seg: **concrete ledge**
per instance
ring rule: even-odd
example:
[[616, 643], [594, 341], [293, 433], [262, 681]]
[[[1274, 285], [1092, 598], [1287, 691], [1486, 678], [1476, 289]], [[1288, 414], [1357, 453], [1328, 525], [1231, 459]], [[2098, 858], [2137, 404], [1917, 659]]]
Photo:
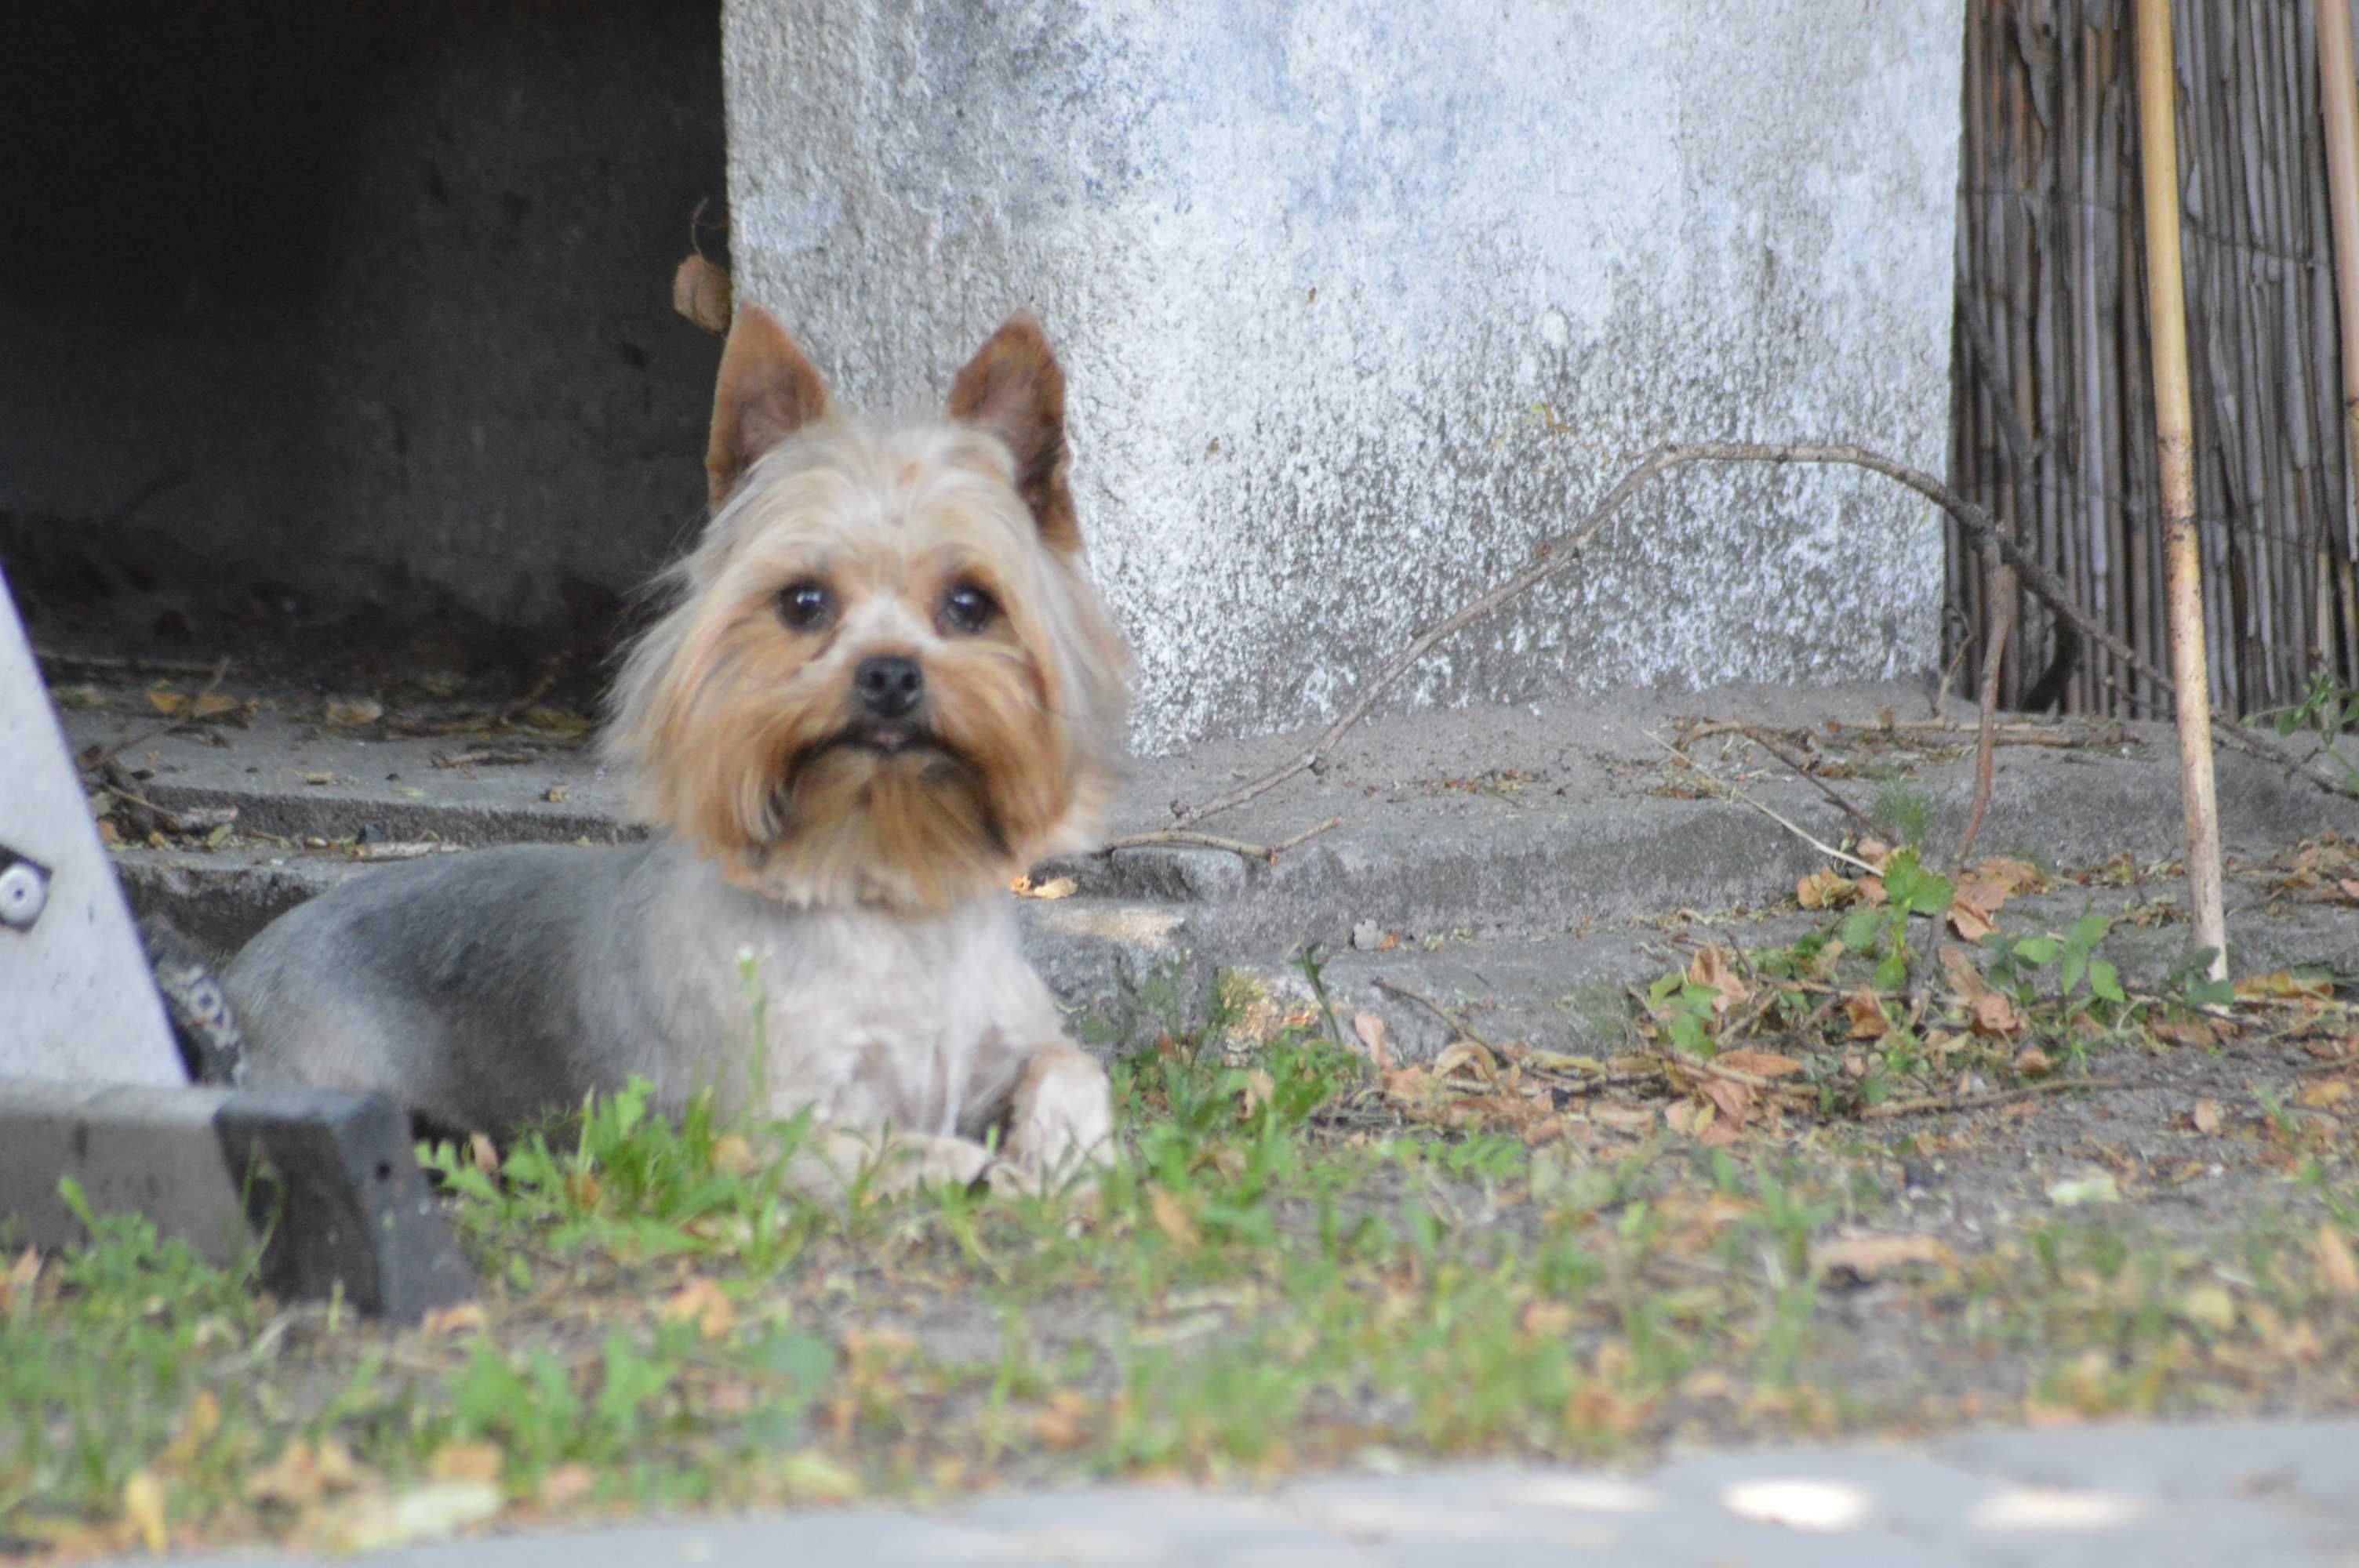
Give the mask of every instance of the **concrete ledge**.
[[96, 1216], [137, 1210], [217, 1266], [234, 1266], [259, 1249], [258, 1278], [281, 1296], [314, 1298], [336, 1294], [360, 1311], [404, 1322], [474, 1293], [473, 1279], [429, 1196], [414, 1154], [407, 1116], [385, 1098], [326, 1091], [236, 1091], [194, 1087], [104, 1087], [0, 1079], [0, 1213], [23, 1227], [26, 1239], [49, 1249], [87, 1239], [85, 1227], [60, 1193], [60, 1178], [72, 1177]]
[[[1904, 725], [1930, 712], [1922, 688], [1886, 683], [1809, 690], [1761, 687], [1484, 708], [1374, 720], [1349, 736], [1323, 776], [1302, 775], [1204, 827], [1235, 840], [1273, 843], [1334, 816], [1342, 824], [1270, 863], [1218, 849], [1165, 846], [1073, 858], [1050, 869], [1076, 880], [1077, 897], [1021, 904], [1033, 958], [1102, 1048], [1140, 1044], [1204, 1016], [1217, 969], [1234, 966], [1286, 984], [1293, 952], [1319, 942], [1356, 1006], [1377, 1000], [1360, 981], [1423, 963], [1434, 994], [1512, 994], [1535, 1019], [1566, 1017], [1560, 1001], [1589, 986], [1617, 987], [1653, 963], [1633, 920], [1778, 903], [1824, 857], [1799, 835], [1745, 803], [1714, 796], [1661, 745], [1686, 717], [1708, 716], [1810, 732], [1845, 773], [1832, 786], [1871, 813], [1897, 802], [1922, 811], [1927, 841], [1945, 854], [1956, 842], [1971, 801], [1973, 762], [1965, 729], [1901, 748], [1873, 732], [1887, 714]], [[464, 843], [616, 838], [613, 792], [584, 752], [558, 750], [528, 765], [466, 773], [432, 767], [425, 753], [452, 742], [337, 736], [266, 712], [225, 750], [174, 737], [153, 747], [146, 789], [159, 804], [236, 804], [240, 828], [341, 825], [345, 835], [404, 811], [403, 830]], [[1981, 849], [2069, 867], [2127, 854], [2143, 866], [2175, 859], [2180, 826], [2170, 731], [2158, 725], [2077, 724], [2025, 732], [2059, 743], [2002, 747]], [[303, 846], [118, 851], [115, 863], [141, 913], [159, 913], [225, 952], [299, 900], [371, 868], [349, 848]], [[2229, 850], [2270, 849], [2310, 833], [2353, 827], [2359, 806], [2297, 773], [2224, 749], [2217, 765]], [[1171, 802], [1208, 800], [1299, 749], [1301, 737], [1225, 741], [1136, 765], [1112, 818], [1116, 833], [1168, 826]], [[1821, 843], [1838, 843], [1856, 827], [1814, 788], [1739, 737], [1724, 733], [1690, 748], [1697, 763]], [[76, 743], [107, 742], [136, 719], [75, 714]], [[1381, 955], [1352, 949], [1363, 927], [1399, 940]], [[1422, 1027], [1397, 997], [1381, 1008], [1407, 1033]], [[1972, 710], [1952, 700], [1941, 717], [1963, 728]]]

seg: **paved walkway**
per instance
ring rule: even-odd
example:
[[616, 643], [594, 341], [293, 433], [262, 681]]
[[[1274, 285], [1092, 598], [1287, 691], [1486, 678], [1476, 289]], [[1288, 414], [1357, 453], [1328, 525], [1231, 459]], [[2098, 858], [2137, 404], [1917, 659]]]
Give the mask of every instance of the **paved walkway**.
[[428, 1568], [642, 1568], [768, 1563], [897, 1565], [1084, 1564], [1123, 1568], [1277, 1568], [1610, 1563], [1618, 1568], [1772, 1568], [1832, 1563], [1856, 1568], [2005, 1564], [2030, 1568], [2239, 1568], [2359, 1563], [2359, 1420], [2178, 1425], [2125, 1424], [2044, 1433], [1973, 1433], [1921, 1444], [1758, 1451], [1688, 1458], [1635, 1473], [1484, 1465], [1306, 1478], [1264, 1493], [1117, 1487], [997, 1496], [933, 1510], [864, 1508], [462, 1541], [402, 1550], [374, 1561]]

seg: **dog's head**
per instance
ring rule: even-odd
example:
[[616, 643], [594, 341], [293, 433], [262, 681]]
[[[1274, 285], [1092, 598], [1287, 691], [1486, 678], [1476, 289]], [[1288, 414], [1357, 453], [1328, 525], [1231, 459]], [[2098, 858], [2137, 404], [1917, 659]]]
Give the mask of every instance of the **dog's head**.
[[606, 749], [632, 774], [639, 813], [716, 859], [731, 881], [789, 903], [938, 908], [1005, 882], [1045, 853], [1087, 844], [1110, 794], [1125, 708], [1126, 654], [1083, 570], [1081, 537], [1066, 476], [1062, 374], [1036, 321], [1020, 315], [998, 330], [954, 380], [943, 421], [885, 432], [839, 416], [810, 362], [766, 311], [741, 304], [723, 351], [707, 462], [713, 513], [698, 547], [669, 574], [679, 600], [628, 654], [614, 699]]

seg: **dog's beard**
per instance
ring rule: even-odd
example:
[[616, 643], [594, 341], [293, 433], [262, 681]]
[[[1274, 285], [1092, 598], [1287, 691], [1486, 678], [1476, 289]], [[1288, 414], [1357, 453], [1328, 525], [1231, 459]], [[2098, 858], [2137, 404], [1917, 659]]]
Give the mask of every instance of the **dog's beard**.
[[1012, 851], [985, 774], [956, 747], [919, 726], [870, 724], [848, 729], [807, 750], [790, 763], [779, 784], [772, 812], [779, 827], [764, 858], [759, 878], [775, 895], [810, 903], [850, 901], [938, 908], [1005, 880]]

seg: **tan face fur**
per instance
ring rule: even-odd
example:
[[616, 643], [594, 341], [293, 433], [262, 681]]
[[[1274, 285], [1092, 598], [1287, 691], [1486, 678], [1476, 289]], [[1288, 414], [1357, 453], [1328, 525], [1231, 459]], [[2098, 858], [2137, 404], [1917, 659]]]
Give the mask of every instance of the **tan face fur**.
[[[714, 859], [731, 881], [792, 904], [938, 908], [1001, 886], [1045, 853], [1084, 846], [1098, 828], [1122, 735], [1126, 655], [1084, 573], [1065, 466], [1062, 375], [1036, 323], [1020, 315], [1000, 330], [957, 377], [943, 422], [886, 433], [837, 416], [811, 364], [766, 311], [740, 307], [723, 358], [708, 462], [715, 514], [697, 548], [671, 572], [682, 598], [630, 653], [615, 694], [607, 752], [632, 773], [638, 812]], [[882, 668], [919, 687], [907, 714], [882, 714], [860, 688]]]

